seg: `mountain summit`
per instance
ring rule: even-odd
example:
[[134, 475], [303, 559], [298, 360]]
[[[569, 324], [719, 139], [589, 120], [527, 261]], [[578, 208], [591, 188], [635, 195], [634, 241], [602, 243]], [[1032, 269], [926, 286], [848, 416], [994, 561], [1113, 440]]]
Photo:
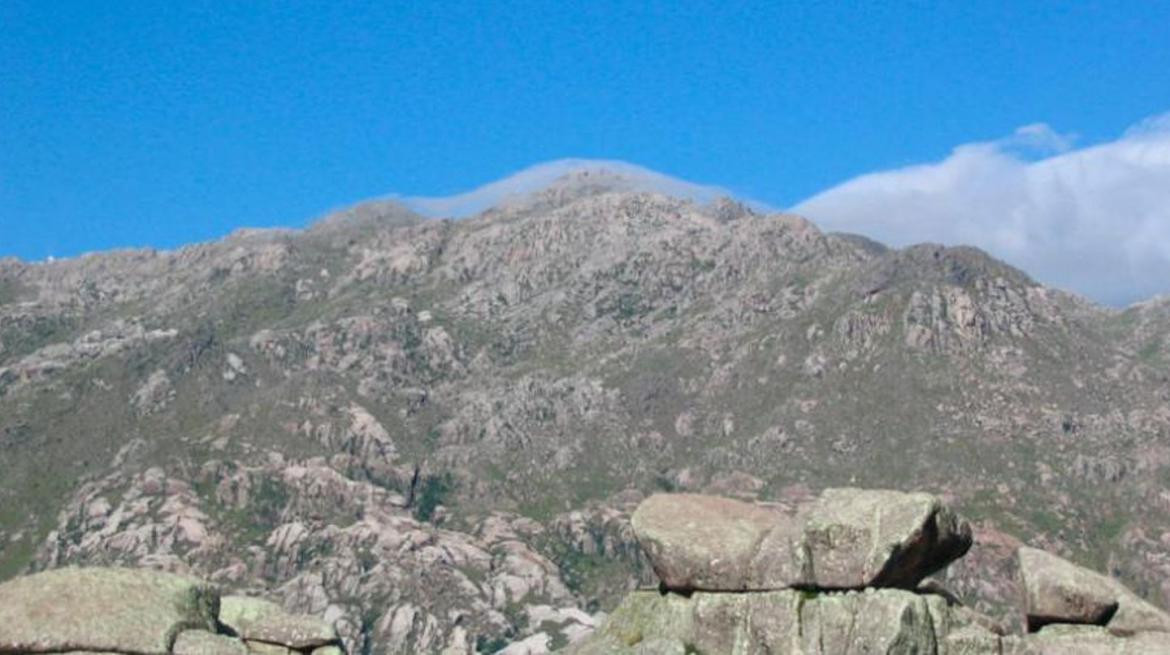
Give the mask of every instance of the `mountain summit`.
[[537, 192], [559, 191], [573, 193], [592, 191], [652, 192], [702, 203], [733, 195], [728, 191], [718, 187], [693, 183], [673, 177], [633, 164], [616, 160], [569, 159], [551, 161], [535, 165], [497, 181], [489, 183], [467, 192], [445, 197], [421, 197], [409, 196], [398, 199], [405, 205], [425, 216], [463, 218], [490, 208], [510, 206]]

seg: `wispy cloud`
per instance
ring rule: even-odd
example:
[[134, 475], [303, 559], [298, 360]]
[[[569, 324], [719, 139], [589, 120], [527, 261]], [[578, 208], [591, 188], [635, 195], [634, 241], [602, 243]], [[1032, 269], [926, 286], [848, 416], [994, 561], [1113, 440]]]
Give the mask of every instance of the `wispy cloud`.
[[1086, 295], [1104, 303], [1122, 305], [1170, 291], [1170, 113], [1140, 122], [1114, 141], [1075, 149], [1073, 136], [1059, 134], [1043, 124], [1024, 126], [1003, 140], [960, 145], [943, 161], [864, 175], [835, 186], [798, 204], [792, 211], [805, 215], [826, 229], [861, 233], [897, 246], [924, 241], [976, 245], [1030, 273], [1040, 281]]
[[619, 175], [629, 189], [657, 192], [672, 196], [706, 202], [720, 196], [733, 194], [720, 187], [696, 184], [676, 178], [633, 164], [618, 160], [574, 159], [561, 159], [535, 165], [504, 178], [461, 194], [443, 197], [410, 196], [398, 198], [399, 201], [421, 214], [438, 217], [465, 217], [545, 188], [567, 174], [582, 170], [603, 170]]

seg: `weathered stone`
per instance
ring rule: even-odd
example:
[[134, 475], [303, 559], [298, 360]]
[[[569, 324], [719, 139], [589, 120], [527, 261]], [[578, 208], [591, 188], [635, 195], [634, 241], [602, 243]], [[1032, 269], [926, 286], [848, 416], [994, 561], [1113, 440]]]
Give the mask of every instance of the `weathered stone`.
[[1100, 626], [1064, 624], [1053, 624], [1042, 628], [1039, 632], [1020, 637], [1008, 637], [1003, 639], [1002, 655], [1165, 655], [1170, 652], [1170, 646], [1162, 633], [1145, 633], [1127, 637], [1115, 635]]
[[200, 630], [188, 630], [179, 634], [173, 647], [173, 655], [245, 655], [249, 652], [244, 643], [240, 640], [229, 636], [216, 634]]
[[297, 655], [296, 651], [285, 646], [276, 644], [256, 641], [244, 641], [248, 652], [259, 655]]
[[938, 647], [927, 604], [923, 598], [908, 592], [890, 589], [871, 590], [852, 592], [819, 594], [803, 603], [800, 610], [799, 633], [801, 652], [826, 654], [874, 652], [881, 653], [934, 653]]
[[672, 639], [655, 639], [640, 643], [632, 649], [632, 655], [686, 655], [686, 647], [682, 642]]
[[933, 653], [938, 645], [926, 599], [906, 591], [886, 589], [815, 594], [806, 591], [788, 590], [753, 593], [716, 593], [696, 592], [689, 597], [670, 593], [638, 592], [629, 595], [596, 633], [565, 651], [577, 655], [592, 655], [596, 653], [632, 653], [644, 644], [653, 644], [654, 652], [678, 652], [675, 644], [685, 652], [718, 653], [741, 655], [756, 653], [801, 653], [806, 655], [868, 652]]
[[652, 496], [640, 505], [631, 520], [637, 537], [664, 586], [673, 590], [742, 591], [792, 588], [853, 589], [868, 587], [914, 588], [922, 579], [964, 554], [971, 544], [971, 528], [936, 498], [927, 494], [849, 489], [827, 489], [817, 501], [792, 513], [724, 498], [687, 494]]
[[631, 520], [640, 545], [649, 557], [655, 571], [663, 585], [670, 589], [742, 590], [754, 588], [749, 567], [763, 538], [783, 518], [778, 512], [748, 503], [720, 497], [691, 494], [658, 494], [648, 498], [636, 509]]
[[345, 655], [344, 651], [340, 646], [332, 645], [327, 646], [322, 646], [312, 650], [311, 655]]
[[201, 582], [172, 574], [152, 571], [110, 568], [63, 568], [14, 579], [0, 585], [0, 652], [56, 652], [76, 650], [146, 653], [168, 653], [181, 631], [189, 628], [214, 630], [219, 598], [215, 589]]
[[227, 595], [222, 597], [220, 603], [219, 622], [234, 632], [243, 636], [244, 626], [267, 616], [286, 614], [285, 610], [278, 604], [263, 599], [247, 596]]
[[998, 655], [1001, 651], [1002, 645], [1000, 636], [976, 624], [970, 624], [951, 631], [944, 636], [939, 644], [939, 655]]
[[1170, 616], [1134, 594], [1112, 578], [1077, 566], [1055, 555], [1033, 548], [1021, 547], [1018, 551], [1020, 577], [1024, 593], [1024, 611], [1029, 631], [1036, 631], [1046, 625], [1056, 623], [1105, 625], [1112, 632], [1122, 635], [1148, 631], [1170, 632]]
[[[1108, 629], [1112, 632], [1119, 635], [1126, 635], [1144, 632], [1155, 632], [1166, 633], [1170, 632], [1170, 615], [1137, 596], [1117, 582], [1113, 581], [1118, 594], [1118, 610], [1108, 624]], [[1163, 635], [1165, 639], [1170, 640], [1170, 636]]]
[[1024, 596], [1024, 609], [1028, 630], [1034, 632], [1051, 623], [1066, 623], [1106, 625], [1118, 609], [1117, 595], [1112, 584], [1102, 575], [1076, 566], [1059, 557], [1037, 549], [1022, 547], [1018, 550], [1019, 573]]
[[967, 552], [972, 542], [971, 527], [937, 498], [928, 494], [846, 488], [826, 490], [808, 512], [803, 542], [812, 571], [807, 583], [823, 588], [894, 587], [912, 589], [926, 576], [944, 567]]
[[335, 630], [323, 621], [314, 617], [292, 615], [285, 612], [279, 605], [259, 599], [240, 596], [226, 596], [221, 601], [220, 622], [247, 641], [281, 645], [298, 650], [338, 644], [338, 636]]

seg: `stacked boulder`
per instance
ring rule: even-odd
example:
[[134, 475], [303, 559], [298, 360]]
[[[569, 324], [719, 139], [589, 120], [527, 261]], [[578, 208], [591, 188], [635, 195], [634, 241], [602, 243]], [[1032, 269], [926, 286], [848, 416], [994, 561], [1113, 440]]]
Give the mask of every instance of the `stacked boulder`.
[[0, 653], [97, 653], [203, 655], [289, 654], [342, 655], [341, 643], [334, 629], [316, 618], [291, 615], [273, 603], [246, 597], [222, 596], [212, 585], [179, 575], [154, 571], [117, 568], [62, 568], [15, 579], [0, 585]]
[[746, 503], [724, 498], [686, 494], [655, 495], [642, 502], [632, 517], [633, 528], [661, 583], [659, 589], [632, 592], [592, 636], [568, 648], [573, 655], [755, 654], [923, 653], [945, 655], [1083, 653], [1170, 653], [1170, 633], [1165, 614], [1111, 581], [1039, 551], [1025, 549], [1020, 558], [1029, 627], [1036, 634], [1009, 636], [995, 621], [968, 608], [927, 578], [967, 552], [972, 543], [971, 527], [940, 500], [929, 494], [831, 488], [811, 503], [795, 508]]

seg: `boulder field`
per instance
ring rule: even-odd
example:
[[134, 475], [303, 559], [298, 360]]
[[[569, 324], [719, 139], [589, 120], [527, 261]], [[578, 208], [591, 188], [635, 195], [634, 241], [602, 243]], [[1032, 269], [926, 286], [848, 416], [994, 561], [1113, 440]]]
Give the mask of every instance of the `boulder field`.
[[94, 567], [56, 569], [18, 578], [0, 585], [0, 653], [115, 653], [131, 655], [243, 655], [251, 652], [272, 655], [342, 655], [341, 642], [333, 628], [317, 618], [287, 614], [279, 605], [246, 596], [221, 596], [217, 589], [205, 582], [165, 572], [135, 569]]
[[594, 634], [568, 647], [570, 655], [798, 654], [802, 655], [889, 654], [984, 655], [1170, 654], [1170, 617], [1108, 577], [1084, 569], [1044, 551], [1021, 546], [1018, 553], [1026, 634], [1010, 634], [996, 621], [960, 604], [954, 596], [928, 577], [964, 555], [972, 544], [971, 527], [939, 499], [927, 494], [853, 489], [829, 489], [813, 502], [795, 509], [694, 494], [659, 494], [646, 499], [631, 517], [635, 533], [661, 583], [659, 589], [632, 591]]

